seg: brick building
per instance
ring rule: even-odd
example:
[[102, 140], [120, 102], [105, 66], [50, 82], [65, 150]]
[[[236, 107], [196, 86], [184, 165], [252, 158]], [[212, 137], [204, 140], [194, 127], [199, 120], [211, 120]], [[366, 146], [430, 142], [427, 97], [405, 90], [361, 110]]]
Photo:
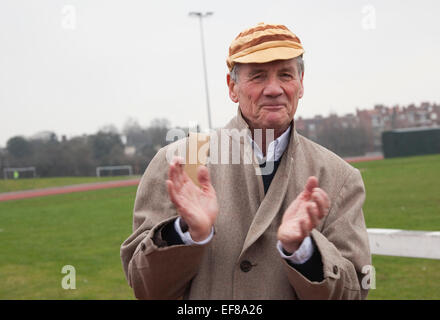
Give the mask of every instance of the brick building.
[[359, 119], [360, 125], [364, 128], [367, 135], [368, 145], [368, 150], [369, 152], [381, 150], [381, 135], [383, 131], [405, 128], [422, 127], [433, 127], [440, 126], [440, 105], [424, 102], [418, 108], [416, 105], [412, 104], [406, 107], [395, 106], [393, 107], [387, 107], [383, 105], [376, 105], [372, 110], [357, 110], [356, 114]]
[[[364, 153], [381, 152], [382, 148], [381, 143], [381, 136], [383, 131], [402, 128], [423, 127], [436, 127], [440, 126], [440, 105], [427, 102], [424, 102], [417, 106], [413, 104], [403, 107], [398, 106], [389, 107], [382, 105], [377, 105], [372, 109], [356, 110], [356, 114], [348, 114], [341, 116], [334, 114], [324, 117], [320, 115], [307, 119], [299, 117], [295, 122], [296, 129], [302, 134], [315, 141], [329, 147], [326, 143], [329, 134], [334, 131], [340, 135], [345, 133], [350, 134], [357, 133], [362, 135], [365, 139], [360, 142], [352, 141], [353, 144], [360, 143], [365, 143], [363, 148]], [[337, 142], [332, 144], [334, 149]], [[341, 136], [340, 140], [343, 140]]]

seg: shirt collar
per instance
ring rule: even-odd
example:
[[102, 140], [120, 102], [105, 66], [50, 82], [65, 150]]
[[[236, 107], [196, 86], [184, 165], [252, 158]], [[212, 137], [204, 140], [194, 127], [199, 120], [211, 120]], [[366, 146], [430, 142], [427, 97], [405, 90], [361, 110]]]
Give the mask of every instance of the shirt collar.
[[267, 151], [266, 158], [264, 157], [262, 152], [260, 148], [257, 143], [256, 144], [250, 135], [249, 138], [252, 144], [254, 151], [254, 153], [260, 163], [267, 161], [278, 161], [286, 149], [289, 142], [290, 133], [291, 129], [290, 125], [289, 128], [280, 136], [269, 144]]

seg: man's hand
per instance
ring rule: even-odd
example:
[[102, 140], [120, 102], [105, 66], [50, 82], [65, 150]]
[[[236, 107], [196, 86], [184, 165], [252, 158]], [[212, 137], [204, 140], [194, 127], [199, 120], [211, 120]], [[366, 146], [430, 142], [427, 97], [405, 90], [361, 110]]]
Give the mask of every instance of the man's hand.
[[196, 242], [206, 239], [210, 234], [219, 210], [217, 200], [216, 193], [211, 183], [207, 167], [201, 166], [198, 168], [197, 175], [198, 180], [201, 187], [196, 186], [193, 182], [183, 170], [183, 158], [175, 157], [169, 167], [169, 180], [166, 181], [169, 195], [171, 200], [176, 207], [179, 214], [188, 226], [191, 237]]
[[308, 178], [305, 188], [290, 205], [285, 212], [283, 216], [282, 222], [278, 230], [277, 236], [283, 247], [287, 252], [292, 253], [298, 249], [302, 242], [319, 223], [328, 213], [330, 206], [330, 201], [325, 191], [318, 187], [318, 182], [317, 178], [312, 176]]

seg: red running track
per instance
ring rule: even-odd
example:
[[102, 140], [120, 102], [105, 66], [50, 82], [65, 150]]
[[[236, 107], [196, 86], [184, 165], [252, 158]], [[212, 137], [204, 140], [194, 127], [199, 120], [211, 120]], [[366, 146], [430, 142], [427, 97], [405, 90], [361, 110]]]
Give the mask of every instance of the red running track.
[[75, 192], [79, 192], [102, 189], [130, 186], [138, 185], [141, 179], [132, 179], [130, 180], [125, 180], [105, 182], [85, 184], [81, 184], [68, 186], [39, 189], [23, 191], [12, 192], [4, 193], [0, 193], [0, 201], [16, 200], [21, 199], [37, 197], [52, 195], [62, 194]]
[[369, 161], [379, 160], [383, 160], [385, 158], [382, 156], [372, 156], [368, 157], [363, 156], [359, 157], [345, 158], [343, 159], [350, 163], [360, 162]]

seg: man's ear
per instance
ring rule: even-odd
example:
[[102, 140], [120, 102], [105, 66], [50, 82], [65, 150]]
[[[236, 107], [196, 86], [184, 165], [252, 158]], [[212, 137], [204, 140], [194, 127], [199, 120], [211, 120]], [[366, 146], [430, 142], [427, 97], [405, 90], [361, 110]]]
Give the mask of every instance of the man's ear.
[[231, 78], [230, 74], [228, 72], [227, 77], [227, 83], [229, 90], [229, 94], [230, 98], [234, 103], [238, 103], [238, 96], [236, 92], [236, 84]]

